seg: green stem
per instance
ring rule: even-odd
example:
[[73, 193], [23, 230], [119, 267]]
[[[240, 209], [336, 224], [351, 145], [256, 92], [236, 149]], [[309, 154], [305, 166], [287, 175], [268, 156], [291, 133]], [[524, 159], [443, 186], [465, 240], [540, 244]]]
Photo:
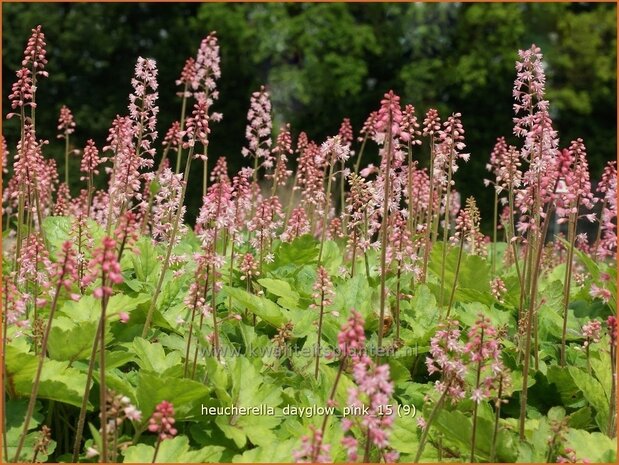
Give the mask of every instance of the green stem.
[[362, 142], [362, 143], [354, 168], [354, 174], [358, 174], [361, 162], [362, 156], [363, 153], [368, 139], [368, 134], [366, 133]]
[[427, 421], [422, 433], [417, 451], [413, 463], [418, 463], [420, 459], [426, 444], [430, 428], [436, 417], [438, 413], [442, 407], [446, 398], [447, 391], [449, 387], [449, 383], [448, 383], [436, 404], [430, 414]]
[[449, 303], [446, 315], [446, 317], [449, 317], [450, 313], [453, 303], [458, 280], [463, 251], [464, 245], [464, 234], [462, 234], [460, 245], [458, 253], [458, 257], [456, 265], [454, 280], [450, 296]]
[[[560, 363], [563, 368], [566, 364], [566, 347], [568, 311], [570, 296], [570, 292], [572, 273], [575, 237], [577, 222], [575, 214], [570, 214], [568, 234], [569, 247], [564, 282], [563, 309], [563, 316], [562, 337], [561, 344]], [[575, 204], [578, 205], [578, 197]]]

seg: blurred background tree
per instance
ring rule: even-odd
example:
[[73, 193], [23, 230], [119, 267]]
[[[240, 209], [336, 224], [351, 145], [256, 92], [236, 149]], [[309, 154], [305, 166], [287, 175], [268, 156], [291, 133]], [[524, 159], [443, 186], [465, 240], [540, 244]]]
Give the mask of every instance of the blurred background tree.
[[[272, 92], [275, 131], [289, 121], [295, 134], [302, 130], [318, 142], [336, 133], [343, 118], [350, 117], [356, 132], [370, 112], [378, 107], [382, 94], [392, 88], [405, 102], [414, 104], [421, 119], [428, 108], [436, 107], [444, 117], [453, 112], [461, 112], [471, 159], [456, 175], [457, 187], [464, 196], [477, 196], [485, 221], [490, 219], [493, 193], [480, 182], [486, 176], [485, 165], [497, 137], [505, 135], [510, 143], [519, 143], [512, 135], [512, 89], [517, 50], [538, 43], [545, 56], [552, 113], [562, 147], [578, 136], [587, 144], [593, 180], [598, 177], [605, 162], [616, 158], [616, 5], [599, 3], [456, 4], [390, 3], [251, 3], [84, 4], [9, 3], [3, 4], [3, 108], [31, 28], [42, 23], [47, 39], [50, 77], [41, 83], [36, 98], [41, 109], [37, 114], [39, 136], [50, 140], [48, 154], [56, 154], [62, 170], [64, 143], [56, 140], [55, 131], [59, 109], [64, 103], [74, 111], [78, 127], [72, 140], [78, 149], [91, 137], [102, 147], [113, 116], [125, 113], [133, 68], [138, 55], [156, 58], [160, 74], [160, 138], [181, 112], [175, 81], [187, 56], [194, 56], [201, 38], [214, 29], [218, 33], [222, 59], [222, 77], [218, 84], [220, 96], [213, 109], [224, 113], [224, 120], [212, 128], [211, 163], [224, 154], [232, 171], [246, 163], [240, 154], [250, 93], [263, 84]], [[200, 205], [200, 183], [191, 183], [188, 198], [190, 219]], [[14, 153], [18, 123], [5, 120], [3, 130]], [[422, 164], [427, 162], [427, 153], [417, 154]], [[71, 190], [77, 192], [78, 176]], [[376, 149], [366, 160], [376, 157]]]

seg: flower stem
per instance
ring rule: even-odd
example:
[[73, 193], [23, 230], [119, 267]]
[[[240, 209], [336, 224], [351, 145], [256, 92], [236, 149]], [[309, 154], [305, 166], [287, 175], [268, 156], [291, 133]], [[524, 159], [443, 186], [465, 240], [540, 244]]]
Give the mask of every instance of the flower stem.
[[[570, 291], [572, 274], [575, 236], [576, 236], [577, 219], [575, 214], [570, 215], [568, 230], [568, 237], [569, 247], [564, 282], [563, 309], [563, 316], [562, 337], [561, 344], [560, 363], [563, 368], [566, 364], [566, 347], [567, 329], [568, 311], [570, 296]], [[578, 205], [578, 198], [575, 204]]]
[[380, 311], [378, 341], [378, 350], [382, 347], [384, 328], [384, 322], [386, 302], [386, 279], [387, 269], [386, 257], [388, 237], [389, 211], [389, 204], [391, 191], [390, 178], [393, 137], [392, 132], [393, 116], [390, 108], [389, 113], [388, 132], [387, 137], [386, 164], [384, 176], [383, 208], [381, 230], [381, 268], [380, 291]]
[[321, 345], [321, 336], [323, 319], [324, 311], [324, 302], [325, 294], [323, 290], [321, 293], [321, 299], [319, 321], [318, 328], [317, 341], [317, 345], [315, 367], [315, 379], [318, 380], [319, 370], [320, 355]]
[[41, 345], [41, 351], [39, 355], [39, 360], [34, 379], [23, 427], [16, 450], [13, 462], [18, 462], [21, 451], [23, 447], [30, 424], [33, 415], [39, 389], [42, 371], [46, 355], [48, 341], [57, 305], [60, 292], [66, 271], [68, 256], [65, 256], [62, 271], [57, 283], [54, 296], [51, 307], [46, 328], [43, 337]]
[[449, 317], [451, 309], [453, 304], [455, 293], [457, 286], [462, 257], [464, 245], [464, 234], [462, 234], [459, 248], [454, 280], [450, 296], [446, 317]]
[[430, 428], [436, 417], [438, 413], [442, 407], [446, 398], [447, 391], [449, 386], [449, 383], [445, 388], [439, 399], [433, 408], [429, 416], [425, 426], [422, 433], [416, 455], [413, 463], [418, 463], [424, 450]]
[[324, 247], [324, 243], [326, 238], [328, 216], [330, 208], [331, 191], [333, 172], [335, 160], [332, 160], [329, 165], [329, 169], [327, 183], [326, 192], [325, 190], [326, 197], [325, 204], [322, 221], [321, 239], [320, 244], [318, 260], [318, 266], [321, 266], [322, 262], [322, 256]]
[[149, 307], [146, 319], [142, 333], [142, 337], [145, 338], [149, 330], [157, 300], [159, 296], [167, 270], [168, 270], [171, 253], [175, 242], [176, 236], [178, 232], [180, 219], [183, 211], [182, 206], [184, 202], [188, 181], [189, 172], [193, 155], [193, 145], [188, 154], [184, 173], [181, 193], [171, 236], [167, 247], [166, 254], [154, 294]]
[[[473, 419], [472, 428], [471, 449], [470, 462], [473, 463], [475, 459], [476, 435], [477, 429], [478, 411], [479, 401], [474, 399], [474, 404]], [[476, 379], [475, 390], [479, 389], [480, 379], [482, 364], [483, 357], [482, 352], [483, 346], [484, 332], [484, 328], [482, 327], [480, 336], [479, 349], [479, 360], [477, 364], [476, 373]]]

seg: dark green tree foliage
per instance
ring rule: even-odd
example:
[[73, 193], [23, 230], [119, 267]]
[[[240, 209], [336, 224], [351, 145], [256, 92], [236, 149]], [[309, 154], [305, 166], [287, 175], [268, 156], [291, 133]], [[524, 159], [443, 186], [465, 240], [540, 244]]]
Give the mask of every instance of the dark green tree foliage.
[[[477, 196], [484, 220], [490, 220], [492, 192], [477, 181], [486, 176], [485, 164], [497, 136], [506, 136], [511, 143], [517, 143], [512, 134], [512, 90], [516, 52], [534, 42], [541, 46], [548, 65], [548, 95], [562, 147], [578, 136], [583, 138], [588, 148], [593, 180], [598, 177], [605, 162], [616, 157], [616, 7], [612, 4], [395, 4], [385, 3], [363, 4], [242, 4], [9, 4], [3, 6], [3, 99], [4, 105], [30, 28], [42, 23], [47, 37], [50, 77], [40, 85], [38, 122], [39, 136], [52, 141], [48, 154], [57, 153], [61, 169], [63, 145], [54, 138], [59, 107], [66, 103], [74, 112], [78, 126], [72, 141], [80, 148], [92, 136], [101, 147], [114, 116], [125, 111], [135, 60], [140, 55], [157, 59], [160, 75], [160, 138], [181, 111], [175, 81], [186, 58], [195, 54], [201, 38], [213, 30], [218, 32], [222, 59], [222, 78], [218, 84], [220, 98], [213, 109], [224, 113], [224, 120], [212, 129], [211, 163], [224, 154], [232, 171], [246, 163], [239, 153], [244, 141], [245, 118], [251, 92], [264, 83], [273, 95], [274, 129], [289, 121], [295, 134], [304, 129], [317, 142], [336, 132], [343, 117], [350, 117], [356, 131], [389, 88], [402, 96], [402, 102], [415, 104], [420, 118], [429, 107], [437, 107], [444, 117], [457, 110], [462, 113], [471, 160], [457, 173], [456, 182], [463, 196]], [[10, 121], [2, 124], [10, 146], [14, 147], [17, 125]], [[188, 193], [190, 213], [201, 204], [199, 191]], [[417, 155], [425, 165], [427, 153]]]

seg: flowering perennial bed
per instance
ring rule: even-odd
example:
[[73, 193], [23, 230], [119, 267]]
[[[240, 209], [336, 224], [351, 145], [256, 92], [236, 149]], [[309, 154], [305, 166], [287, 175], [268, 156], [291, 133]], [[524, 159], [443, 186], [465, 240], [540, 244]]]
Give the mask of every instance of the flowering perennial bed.
[[[418, 119], [414, 107], [389, 90], [357, 134], [345, 118], [337, 134], [320, 143], [286, 125], [273, 132], [269, 91], [262, 86], [251, 97], [243, 155], [249, 166], [232, 175], [223, 156], [209, 166], [209, 136], [218, 121], [219, 46], [214, 32], [203, 39], [195, 58], [188, 58], [177, 82], [182, 112], [159, 144], [157, 130], [157, 65], [153, 59], [137, 58], [127, 113], [113, 120], [104, 148], [89, 140], [83, 148], [79, 172], [70, 172], [71, 138], [77, 128], [70, 109], [61, 107], [57, 136], [66, 142], [62, 174], [36, 129], [37, 93], [48, 77], [44, 34], [40, 25], [32, 31], [10, 97], [10, 124], [19, 124], [21, 136], [11, 151], [3, 139], [4, 194], [3, 317], [4, 422], [2, 455], [5, 461], [160, 462], [425, 462], [429, 461], [514, 462], [612, 462], [616, 456], [616, 163], [609, 162], [594, 190], [589, 177], [585, 144], [580, 138], [561, 149], [551, 120], [540, 48], [519, 51], [513, 89], [515, 147], [499, 137], [489, 159], [487, 187], [495, 194], [493, 229], [490, 238], [480, 232], [480, 213], [474, 197], [461, 203], [453, 175], [468, 160], [461, 114], [441, 115], [434, 108]], [[203, 201], [194, 228], [184, 222], [187, 183], [201, 184]], [[364, 165], [364, 150], [378, 146], [380, 166]], [[593, 236], [578, 230], [584, 221], [593, 223]], [[188, 174], [195, 163], [202, 169], [196, 180]]]

